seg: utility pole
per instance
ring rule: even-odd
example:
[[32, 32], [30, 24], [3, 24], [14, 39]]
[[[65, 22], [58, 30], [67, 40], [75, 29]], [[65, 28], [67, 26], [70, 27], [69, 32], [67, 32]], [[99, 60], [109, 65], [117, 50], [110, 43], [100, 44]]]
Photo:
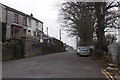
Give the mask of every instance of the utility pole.
[[48, 36], [48, 26], [47, 28], [47, 38]]
[[60, 28], [59, 32], [60, 42], [61, 40], [61, 30]]
[[60, 28], [59, 33], [60, 42], [59, 45], [59, 51], [61, 51], [61, 46], [62, 48], [61, 41], [61, 30]]
[[78, 47], [78, 35], [76, 38], [76, 50]]

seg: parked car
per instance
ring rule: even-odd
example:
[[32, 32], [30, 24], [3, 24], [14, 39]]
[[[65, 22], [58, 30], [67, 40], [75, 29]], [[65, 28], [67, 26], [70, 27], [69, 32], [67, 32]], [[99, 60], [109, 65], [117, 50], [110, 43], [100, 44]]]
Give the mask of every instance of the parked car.
[[77, 55], [82, 56], [90, 56], [90, 54], [89, 47], [87, 46], [79, 46], [77, 50]]

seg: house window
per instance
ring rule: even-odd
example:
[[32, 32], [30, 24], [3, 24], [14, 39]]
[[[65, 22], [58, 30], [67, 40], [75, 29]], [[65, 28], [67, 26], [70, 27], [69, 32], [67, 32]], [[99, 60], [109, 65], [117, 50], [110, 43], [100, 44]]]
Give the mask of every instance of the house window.
[[36, 38], [36, 32], [33, 32], [33, 33]]
[[27, 18], [25, 16], [23, 19], [23, 25], [26, 26], [27, 26]]
[[38, 21], [36, 21], [36, 26], [38, 29]]
[[17, 34], [18, 33], [22, 31], [22, 28], [17, 26], [12, 26], [11, 28], [11, 32], [12, 36]]
[[31, 19], [30, 18], [28, 19], [29, 25], [27, 26], [31, 27]]
[[40, 33], [38, 31], [37, 33], [37, 37], [40, 37]]
[[18, 14], [14, 14], [14, 22], [17, 23], [18, 23]]

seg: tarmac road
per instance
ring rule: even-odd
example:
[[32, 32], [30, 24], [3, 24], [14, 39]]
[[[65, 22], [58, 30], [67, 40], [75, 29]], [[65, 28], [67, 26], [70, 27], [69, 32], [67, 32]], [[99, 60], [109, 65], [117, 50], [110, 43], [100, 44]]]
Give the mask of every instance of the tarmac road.
[[8, 61], [4, 61], [3, 64], [3, 78], [106, 78], [102, 72], [101, 71], [102, 67], [94, 60], [89, 57], [78, 57], [80, 56], [76, 55], [76, 51], [69, 51], [71, 52], [67, 52], [51, 54], [39, 56], [28, 58], [14, 60]]

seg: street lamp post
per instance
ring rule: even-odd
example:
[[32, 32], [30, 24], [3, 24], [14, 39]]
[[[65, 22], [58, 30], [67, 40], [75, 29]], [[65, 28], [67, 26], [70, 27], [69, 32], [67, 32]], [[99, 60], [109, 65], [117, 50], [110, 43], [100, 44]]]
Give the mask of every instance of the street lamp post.
[[61, 29], [60, 28], [59, 33], [60, 37], [59, 35], [60, 38], [60, 42], [61, 40]]
[[61, 41], [62, 37], [62, 33], [63, 35], [62, 30], [61, 28], [59, 31], [59, 32], [60, 44], [60, 51], [62, 48], [61, 49], [62, 45], [62, 39]]
[[47, 28], [47, 38], [48, 36], [48, 26]]

